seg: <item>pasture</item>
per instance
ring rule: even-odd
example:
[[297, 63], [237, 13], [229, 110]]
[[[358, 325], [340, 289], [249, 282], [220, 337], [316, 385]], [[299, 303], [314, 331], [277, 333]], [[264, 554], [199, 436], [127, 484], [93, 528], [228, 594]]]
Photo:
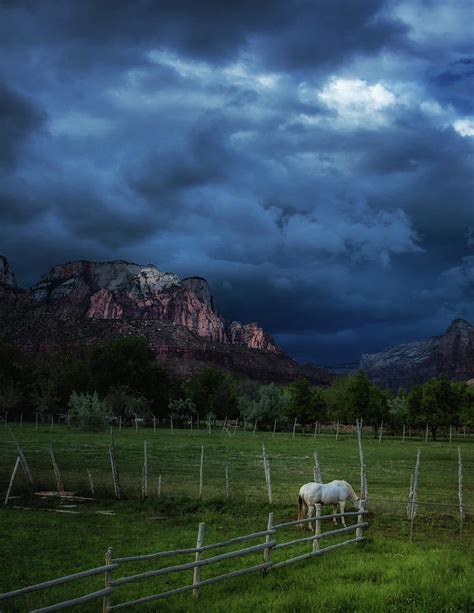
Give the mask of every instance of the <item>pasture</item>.
[[[296, 518], [298, 487], [313, 479], [313, 450], [318, 452], [323, 480], [347, 479], [359, 493], [360, 474], [356, 435], [350, 434], [317, 436], [287, 433], [239, 432], [231, 437], [215, 428], [211, 436], [204, 430], [133, 429], [116, 432], [116, 452], [124, 500], [114, 500], [108, 450], [111, 436], [104, 433], [86, 433], [60, 426], [38, 428], [26, 424], [13, 428], [29, 462], [37, 490], [56, 489], [48, 448], [52, 442], [66, 489], [90, 497], [87, 469], [92, 472], [96, 493], [95, 500], [81, 502], [75, 507], [60, 507], [57, 499], [41, 499], [28, 493], [23, 474], [19, 472], [12, 494], [19, 495], [0, 511], [0, 558], [5, 561], [0, 576], [0, 593], [102, 564], [105, 551], [111, 545], [117, 557], [195, 545], [198, 521], [206, 521], [206, 542], [213, 543], [266, 528], [268, 511], [272, 509], [278, 522]], [[470, 611], [474, 606], [473, 577], [474, 441], [461, 435], [450, 442], [425, 443], [420, 439], [385, 438], [381, 444], [367, 432], [363, 439], [368, 478], [370, 526], [363, 543], [276, 571], [263, 578], [259, 575], [236, 578], [203, 589], [199, 602], [186, 593], [160, 602], [160, 610], [242, 611], [256, 607], [265, 611], [315, 610], [336, 611], [380, 611]], [[2, 611], [23, 611], [103, 587], [103, 576], [24, 597], [2, 604]], [[406, 515], [406, 501], [418, 447], [422, 450], [417, 514], [412, 545], [408, 541], [410, 527]], [[5, 493], [17, 451], [6, 429], [0, 429], [0, 492]], [[184, 584], [171, 575], [123, 587], [126, 597], [138, 597]], [[464, 466], [464, 499], [467, 517], [461, 540], [459, 534], [457, 446], [461, 447]], [[149, 497], [140, 501], [144, 440], [148, 450]], [[264, 442], [271, 469], [273, 505], [268, 505], [262, 456]], [[199, 470], [202, 445], [204, 449], [203, 494], [199, 500]], [[218, 573], [238, 569], [241, 560], [223, 561]], [[226, 498], [225, 467], [230, 477], [230, 498]], [[82, 606], [83, 611], [99, 611], [99, 603]], [[288, 529], [288, 540], [300, 536], [295, 528]], [[162, 478], [160, 498], [155, 494], [159, 474]], [[212, 576], [211, 569], [203, 568], [203, 576]], [[147, 561], [138, 570], [153, 568]], [[262, 558], [254, 554], [255, 564]]]

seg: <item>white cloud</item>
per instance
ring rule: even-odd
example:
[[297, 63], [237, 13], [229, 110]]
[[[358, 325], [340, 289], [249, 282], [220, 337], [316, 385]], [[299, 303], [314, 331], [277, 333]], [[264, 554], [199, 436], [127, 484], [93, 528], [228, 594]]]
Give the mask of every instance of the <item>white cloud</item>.
[[101, 136], [110, 133], [114, 126], [112, 122], [106, 119], [75, 111], [71, 111], [62, 115], [52, 118], [49, 123], [49, 130], [53, 136], [85, 137], [96, 136]]
[[453, 126], [454, 130], [462, 137], [474, 137], [474, 120], [467, 118], [459, 119], [453, 122]]
[[383, 112], [396, 104], [397, 100], [394, 94], [381, 83], [370, 85], [365, 80], [357, 79], [347, 79], [332, 77], [322, 90], [316, 92], [317, 98], [329, 108], [337, 112], [340, 117], [350, 123], [357, 124], [364, 124], [369, 127], [386, 123], [386, 119]]

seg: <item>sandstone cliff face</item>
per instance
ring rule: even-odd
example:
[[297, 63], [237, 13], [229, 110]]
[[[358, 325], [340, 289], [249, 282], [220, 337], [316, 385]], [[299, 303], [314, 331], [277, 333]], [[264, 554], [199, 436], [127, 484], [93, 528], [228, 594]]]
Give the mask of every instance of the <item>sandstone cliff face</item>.
[[[244, 325], [233, 321], [229, 326], [218, 313], [207, 281], [200, 277], [191, 277], [181, 280], [176, 274], [161, 271], [151, 264], [144, 266], [120, 260], [111, 262], [78, 261], [55, 266], [31, 288], [30, 295], [38, 305], [48, 305], [58, 319], [64, 320], [70, 316], [84, 317], [91, 319], [142, 319], [167, 321], [185, 327], [200, 336], [215, 342], [242, 345], [275, 353], [279, 352], [272, 338], [255, 323]], [[7, 261], [3, 258], [3, 274], [10, 284], [14, 278]]]
[[474, 326], [462, 319], [455, 319], [443, 335], [420, 341], [399, 345], [378, 353], [362, 355], [360, 368], [366, 371], [371, 379], [377, 384], [394, 389], [401, 387], [407, 388], [416, 383], [420, 383], [444, 373], [451, 379], [466, 380], [474, 377]]
[[198, 276], [182, 280], [170, 273], [162, 273], [152, 266], [143, 267], [125, 262], [116, 262], [100, 264], [91, 262], [75, 262], [61, 266], [56, 266], [29, 291], [21, 290], [13, 286], [0, 283], [0, 337], [34, 355], [98, 343], [108, 338], [133, 335], [146, 337], [162, 365], [173, 376], [188, 377], [208, 366], [223, 368], [265, 382], [288, 383], [300, 376], [305, 376], [314, 384], [329, 385], [335, 377], [325, 369], [309, 365], [302, 366], [277, 349], [272, 339], [255, 323], [245, 325], [235, 322], [227, 325], [217, 312], [207, 282]]
[[11, 267], [6, 257], [0, 255], [0, 285], [2, 285], [11, 288], [16, 288], [17, 286], [15, 276]]

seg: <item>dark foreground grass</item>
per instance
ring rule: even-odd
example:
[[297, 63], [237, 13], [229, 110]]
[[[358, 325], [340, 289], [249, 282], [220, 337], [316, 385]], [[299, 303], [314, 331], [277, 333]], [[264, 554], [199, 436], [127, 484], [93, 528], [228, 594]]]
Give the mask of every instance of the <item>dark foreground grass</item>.
[[[92, 469], [98, 492], [97, 499], [68, 509], [55, 500], [43, 501], [27, 492], [21, 476], [13, 492], [22, 496], [11, 503], [19, 507], [0, 509], [0, 593], [100, 565], [107, 547], [112, 546], [116, 557], [195, 546], [198, 522], [206, 522], [206, 544], [265, 529], [269, 507], [265, 500], [265, 484], [261, 462], [261, 445], [264, 441], [271, 462], [275, 499], [272, 509], [277, 523], [295, 518], [298, 486], [312, 478], [312, 451], [317, 448], [325, 479], [346, 478], [358, 487], [358, 455], [355, 437], [347, 435], [336, 444], [333, 437], [298, 436], [294, 441], [289, 434], [278, 434], [273, 440], [270, 433], [238, 433], [232, 438], [215, 433], [209, 438], [204, 432], [162, 431], [123, 431], [117, 438], [117, 452], [126, 499], [118, 502], [111, 498], [110, 469], [107, 460], [108, 436], [56, 428], [52, 431], [27, 427], [15, 430], [30, 462], [38, 489], [54, 488], [47, 447], [52, 440], [67, 488], [87, 495], [86, 467]], [[272, 570], [266, 578], [258, 574], [229, 580], [203, 589], [200, 601], [195, 602], [189, 593], [143, 606], [144, 610], [185, 611], [301, 611], [474, 611], [474, 532], [470, 509], [461, 542], [456, 507], [421, 507], [415, 523], [414, 542], [409, 544], [409, 524], [403, 515], [405, 504], [381, 503], [384, 499], [405, 501], [417, 447], [422, 447], [422, 469], [420, 477], [420, 500], [457, 504], [457, 443], [461, 444], [465, 467], [465, 504], [474, 504], [474, 448], [469, 439], [461, 439], [454, 444], [389, 440], [380, 445], [368, 436], [364, 440], [371, 496], [370, 528], [365, 542], [287, 568]], [[0, 611], [26, 611], [102, 588], [103, 575], [0, 604]], [[116, 602], [157, 593], [193, 582], [191, 570], [124, 586], [113, 595]], [[148, 440], [150, 478], [163, 474], [163, 497], [152, 496], [143, 503], [138, 500], [143, 441]], [[7, 432], [0, 432], [0, 491], [4, 491], [16, 454]], [[231, 560], [201, 570], [203, 579], [262, 562], [262, 553]], [[121, 567], [118, 577], [193, 559], [191, 555], [155, 563], [140, 562]], [[205, 445], [204, 500], [197, 500], [197, 481], [201, 445]], [[274, 552], [275, 561], [310, 551], [310, 543]], [[232, 482], [232, 499], [225, 501], [223, 471], [228, 464]], [[299, 538], [298, 529], [278, 533], [278, 541]], [[82, 611], [101, 611], [100, 601], [76, 609]]]

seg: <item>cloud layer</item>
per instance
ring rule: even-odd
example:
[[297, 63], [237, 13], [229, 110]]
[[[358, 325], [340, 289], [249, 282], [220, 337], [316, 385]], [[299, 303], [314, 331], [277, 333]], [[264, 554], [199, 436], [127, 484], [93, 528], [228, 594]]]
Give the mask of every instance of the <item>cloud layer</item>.
[[209, 278], [220, 309], [227, 317], [260, 321], [295, 358], [326, 363], [358, 359], [360, 353], [439, 332], [456, 316], [474, 319], [474, 194], [472, 166], [474, 135], [472, 32], [468, 26], [473, 8], [469, 2], [370, 0], [227, 2], [178, 0], [153, 2], [68, 0], [36, 3], [19, 0], [0, 4], [0, 220], [3, 229], [0, 251], [10, 258], [21, 283], [28, 285], [53, 264], [74, 259], [130, 259], [187, 275], [198, 274]]

